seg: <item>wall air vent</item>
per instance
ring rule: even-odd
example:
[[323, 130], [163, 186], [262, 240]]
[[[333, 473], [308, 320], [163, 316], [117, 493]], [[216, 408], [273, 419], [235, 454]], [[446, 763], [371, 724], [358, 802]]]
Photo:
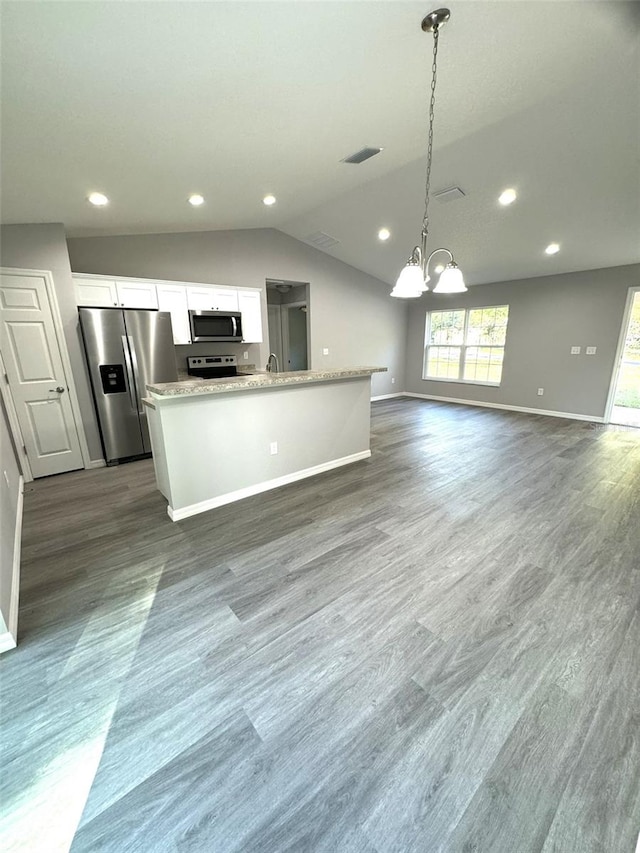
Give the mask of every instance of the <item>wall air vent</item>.
[[305, 238], [305, 241], [321, 249], [327, 249], [339, 243], [339, 240], [321, 231], [317, 231], [309, 235]]
[[442, 203], [446, 203], [465, 197], [465, 193], [458, 187], [451, 187], [433, 194], [433, 198]]
[[343, 159], [341, 162], [355, 164], [359, 164], [369, 159], [382, 151], [384, 148], [379, 148], [365, 147]]

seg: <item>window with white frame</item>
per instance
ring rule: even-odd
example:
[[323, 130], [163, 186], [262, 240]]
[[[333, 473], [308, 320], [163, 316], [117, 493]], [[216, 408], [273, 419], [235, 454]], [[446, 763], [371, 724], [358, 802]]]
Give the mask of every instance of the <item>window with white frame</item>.
[[503, 305], [481, 308], [444, 310], [427, 312], [426, 319], [423, 379], [430, 379], [493, 385], [499, 385], [501, 380], [509, 307]]

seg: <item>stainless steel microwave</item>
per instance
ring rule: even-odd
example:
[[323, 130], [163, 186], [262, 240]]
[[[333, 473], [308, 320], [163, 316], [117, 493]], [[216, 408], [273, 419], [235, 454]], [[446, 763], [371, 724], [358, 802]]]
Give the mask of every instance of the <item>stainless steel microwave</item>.
[[192, 343], [203, 342], [239, 342], [243, 341], [242, 324], [242, 317], [240, 312], [211, 311], [201, 311], [189, 310], [189, 320]]

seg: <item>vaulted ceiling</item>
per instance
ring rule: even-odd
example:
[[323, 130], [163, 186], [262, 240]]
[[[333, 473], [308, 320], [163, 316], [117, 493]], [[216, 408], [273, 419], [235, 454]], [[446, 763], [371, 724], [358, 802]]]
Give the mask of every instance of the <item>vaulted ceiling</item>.
[[[423, 207], [428, 91], [433, 37], [420, 31], [420, 19], [434, 7], [417, 2], [304, 2], [101, 2], [2, 2], [2, 222], [63, 222], [70, 236], [272, 227], [305, 241], [320, 230], [337, 240], [326, 252], [387, 282], [393, 281], [419, 235]], [[451, 17], [440, 36], [432, 191], [459, 185], [465, 197], [445, 204], [432, 200], [430, 246], [448, 245], [471, 284], [640, 262], [640, 128], [639, 3], [630, 2], [451, 1]], [[340, 160], [366, 145], [384, 148], [379, 155], [357, 166]], [[106, 192], [111, 204], [98, 210], [85, 201], [91, 190]], [[518, 200], [506, 209], [496, 199], [506, 186], [517, 189]], [[185, 201], [191, 192], [202, 193], [207, 203], [195, 209]], [[554, 240], [562, 246], [557, 256], [545, 256], [544, 247]], [[260, 200], [270, 191], [278, 203], [269, 209]], [[382, 244], [376, 234], [385, 225], [392, 237]]]

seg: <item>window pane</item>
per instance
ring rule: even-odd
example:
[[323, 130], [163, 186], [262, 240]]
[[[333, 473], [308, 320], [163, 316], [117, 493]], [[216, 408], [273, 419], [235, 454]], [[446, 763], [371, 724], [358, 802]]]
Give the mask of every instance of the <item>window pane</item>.
[[450, 344], [458, 345], [463, 343], [465, 310], [452, 310], [450, 311], [435, 311], [430, 313], [429, 336], [427, 344], [443, 345]]
[[459, 370], [461, 350], [460, 347], [433, 346], [428, 348], [427, 357], [427, 365], [426, 376], [432, 378], [455, 379], [459, 379]]
[[464, 379], [471, 381], [499, 383], [501, 378], [503, 355], [503, 347], [468, 347], [465, 356], [465, 360]]
[[469, 311], [469, 331], [467, 343], [471, 345], [477, 344], [482, 345], [504, 345], [506, 337], [506, 330], [508, 319], [508, 306], [496, 306], [487, 308], [473, 309]]

